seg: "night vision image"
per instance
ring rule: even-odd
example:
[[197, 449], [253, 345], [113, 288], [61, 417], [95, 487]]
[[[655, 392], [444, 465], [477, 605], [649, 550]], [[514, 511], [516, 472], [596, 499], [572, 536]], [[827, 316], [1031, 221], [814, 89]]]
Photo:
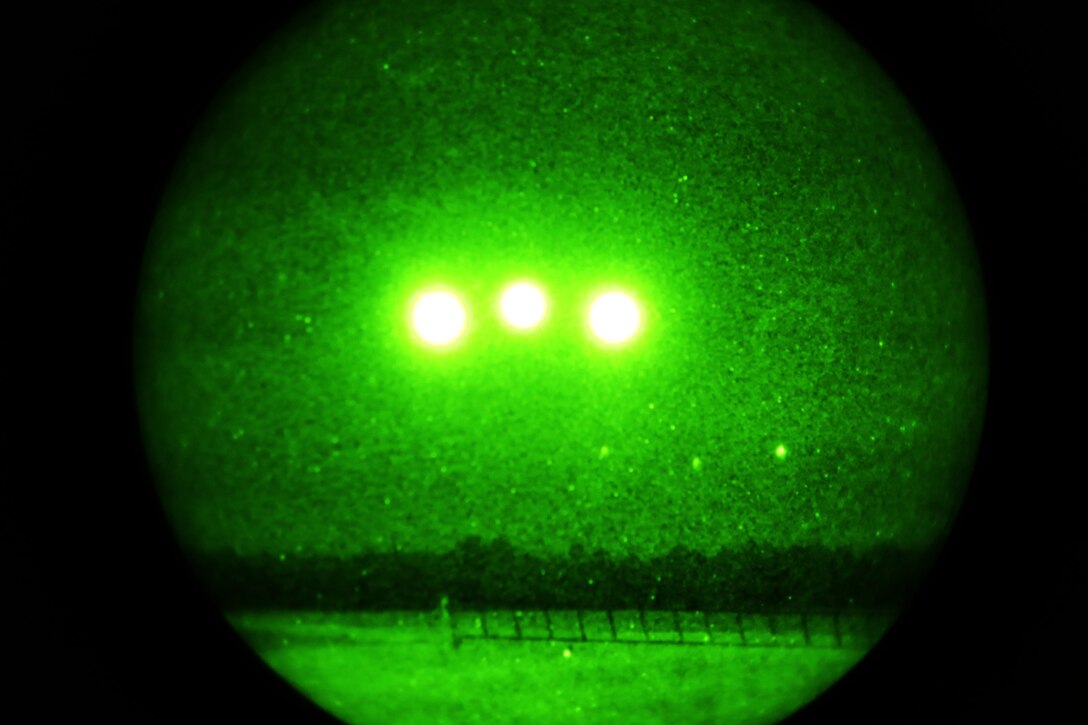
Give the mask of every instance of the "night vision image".
[[223, 614], [273, 671], [344, 723], [774, 723], [801, 709], [860, 661], [901, 613], [942, 547], [970, 477], [986, 405], [988, 326], [979, 267], [962, 204], [934, 144], [904, 96], [855, 42], [808, 4], [765, 0], [396, 0], [315, 3], [264, 45], [224, 86], [184, 150], [160, 205], [143, 265], [135, 344], [142, 435], [176, 539]]

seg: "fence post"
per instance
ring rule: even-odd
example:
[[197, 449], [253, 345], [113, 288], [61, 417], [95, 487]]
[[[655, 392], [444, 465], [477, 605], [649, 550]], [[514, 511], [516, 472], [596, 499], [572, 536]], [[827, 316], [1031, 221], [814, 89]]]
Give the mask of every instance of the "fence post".
[[451, 643], [454, 649], [459, 649], [461, 643], [461, 639], [457, 633], [455, 622], [449, 611], [449, 596], [443, 595], [440, 600], [439, 608], [440, 612], [440, 621], [441, 625], [448, 627], [451, 639]]

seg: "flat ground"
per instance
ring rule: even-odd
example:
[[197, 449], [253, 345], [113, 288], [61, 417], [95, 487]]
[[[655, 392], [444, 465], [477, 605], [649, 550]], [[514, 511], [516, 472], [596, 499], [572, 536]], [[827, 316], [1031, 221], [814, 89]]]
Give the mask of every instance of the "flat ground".
[[348, 723], [773, 723], [808, 702], [858, 662], [889, 622], [884, 618], [808, 618], [743, 616], [739, 625], [735, 614], [680, 614], [680, 632], [672, 613], [650, 613], [644, 625], [637, 612], [615, 612], [611, 624], [604, 612], [585, 612], [580, 626], [575, 612], [523, 612], [515, 625], [513, 612], [461, 612], [447, 618], [438, 613], [401, 612], [363, 613], [266, 612], [233, 614], [229, 618], [272, 668], [313, 700]]

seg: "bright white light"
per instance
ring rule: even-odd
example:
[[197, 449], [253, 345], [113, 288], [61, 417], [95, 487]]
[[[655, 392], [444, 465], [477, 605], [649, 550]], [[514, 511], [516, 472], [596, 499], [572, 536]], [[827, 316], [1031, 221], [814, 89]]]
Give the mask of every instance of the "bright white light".
[[464, 332], [467, 316], [464, 305], [453, 293], [441, 290], [428, 292], [420, 296], [413, 307], [412, 320], [415, 331], [424, 342], [437, 346], [449, 345], [458, 339]]
[[627, 341], [637, 332], [641, 323], [641, 316], [638, 306], [632, 298], [621, 292], [614, 291], [601, 294], [591, 303], [589, 314], [589, 325], [594, 334], [602, 341], [609, 344], [617, 344]]
[[545, 316], [547, 303], [543, 291], [534, 284], [526, 282], [519, 282], [506, 289], [501, 298], [500, 307], [503, 318], [512, 326], [519, 329], [529, 329], [539, 324]]

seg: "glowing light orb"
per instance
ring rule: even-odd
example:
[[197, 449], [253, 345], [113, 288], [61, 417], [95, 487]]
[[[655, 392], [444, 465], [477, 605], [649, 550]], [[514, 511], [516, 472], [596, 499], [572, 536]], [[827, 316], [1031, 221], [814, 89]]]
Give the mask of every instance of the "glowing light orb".
[[638, 306], [632, 298], [624, 293], [614, 291], [601, 294], [591, 303], [589, 314], [589, 324], [592, 331], [600, 340], [608, 344], [619, 344], [630, 340], [641, 326], [641, 314]]
[[500, 309], [503, 319], [512, 326], [521, 330], [527, 330], [535, 327], [543, 321], [547, 308], [547, 304], [543, 291], [537, 286], [528, 282], [520, 282], [512, 285], [506, 289], [501, 298]]
[[415, 303], [412, 312], [412, 322], [414, 330], [421, 340], [429, 345], [438, 346], [450, 345], [462, 336], [466, 326], [467, 312], [461, 300], [450, 291], [437, 290], [422, 294]]

